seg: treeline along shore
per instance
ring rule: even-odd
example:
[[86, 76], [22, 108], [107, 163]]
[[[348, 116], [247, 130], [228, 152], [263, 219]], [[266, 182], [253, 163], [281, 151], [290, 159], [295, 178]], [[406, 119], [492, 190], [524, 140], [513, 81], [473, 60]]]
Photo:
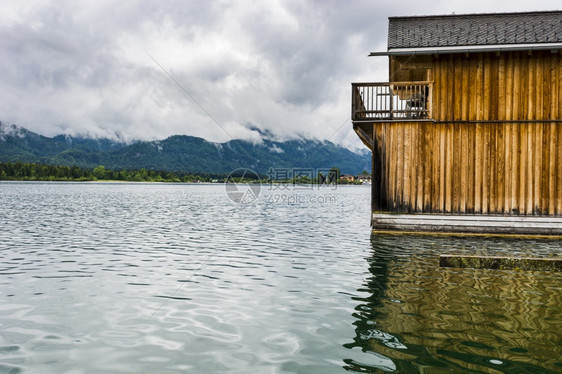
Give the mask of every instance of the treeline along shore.
[[289, 175], [284, 178], [272, 178], [268, 176], [251, 173], [243, 173], [244, 169], [238, 169], [239, 173], [235, 171], [229, 174], [209, 173], [191, 174], [186, 172], [161, 171], [144, 169], [136, 170], [110, 170], [101, 165], [91, 169], [74, 166], [61, 166], [45, 164], [18, 162], [0, 162], [0, 181], [118, 181], [143, 182], [207, 183], [244, 182], [311, 184], [360, 184], [360, 182], [350, 182], [345, 179], [339, 179], [340, 172], [338, 168], [332, 168], [326, 174], [311, 178], [309, 176]]
[[108, 170], [103, 166], [99, 166], [92, 169], [87, 169], [74, 166], [59, 166], [43, 164], [16, 162], [12, 163], [0, 162], [0, 180], [25, 181], [94, 181], [99, 180], [122, 181], [155, 182], [182, 182], [186, 183], [203, 182], [222, 182], [226, 179], [227, 175], [217, 174], [205, 174], [195, 175], [186, 173], [165, 171], [159, 171], [143, 169], [137, 170]]

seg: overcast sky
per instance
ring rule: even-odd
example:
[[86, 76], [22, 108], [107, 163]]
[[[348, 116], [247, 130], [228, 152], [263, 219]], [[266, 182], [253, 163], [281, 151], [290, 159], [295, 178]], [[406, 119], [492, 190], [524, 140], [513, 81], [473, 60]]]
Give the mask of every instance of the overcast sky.
[[144, 1], [140, 0], [42, 1], [3, 0], [0, 6], [0, 122], [17, 124], [47, 136], [63, 133], [101, 137], [121, 136], [126, 139], [161, 139], [174, 134], [199, 136], [214, 141], [257, 137], [253, 127], [270, 131], [279, 139], [302, 136], [326, 139], [349, 146], [359, 146], [349, 121], [350, 109], [350, 82], [355, 81], [388, 81], [387, 58], [367, 56], [370, 51], [386, 50], [387, 16], [559, 9], [558, 1], [492, 1], [488, 0], [396, 1], [291, 1], [224, 1], [216, 0]]

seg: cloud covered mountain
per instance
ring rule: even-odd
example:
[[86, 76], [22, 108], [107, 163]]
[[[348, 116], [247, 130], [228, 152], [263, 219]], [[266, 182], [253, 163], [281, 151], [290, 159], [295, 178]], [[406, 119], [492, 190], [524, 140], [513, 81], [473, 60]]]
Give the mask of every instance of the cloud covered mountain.
[[163, 140], [153, 141], [142, 141], [130, 144], [107, 139], [84, 138], [59, 135], [49, 138], [15, 125], [8, 126], [0, 123], [0, 161], [7, 162], [19, 161], [84, 167], [89, 168], [102, 165], [109, 169], [139, 169], [143, 168], [155, 170], [180, 171], [194, 173], [228, 173], [237, 168], [250, 168], [261, 174], [266, 174], [270, 168], [311, 168], [315, 169], [337, 167], [344, 173], [358, 174], [365, 170], [370, 170], [370, 156], [368, 152], [356, 153], [330, 142], [310, 139], [291, 140], [281, 142], [265, 138], [257, 142], [242, 140], [233, 140], [221, 143], [210, 142], [201, 138], [182, 135], [171, 136]]

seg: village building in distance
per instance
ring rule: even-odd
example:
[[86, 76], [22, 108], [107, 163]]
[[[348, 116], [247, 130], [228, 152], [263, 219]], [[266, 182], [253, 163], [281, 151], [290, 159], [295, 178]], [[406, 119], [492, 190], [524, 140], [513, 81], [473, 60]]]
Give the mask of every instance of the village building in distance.
[[371, 175], [369, 174], [360, 174], [355, 176], [353, 175], [348, 174], [344, 174], [339, 177], [339, 183], [343, 183], [344, 184], [348, 183], [359, 184], [370, 184], [371, 182]]
[[389, 60], [389, 81], [380, 83], [352, 83], [352, 121], [355, 132], [372, 153], [372, 231], [437, 232], [562, 236], [562, 11], [540, 12], [400, 17], [389, 17], [388, 50], [383, 52], [373, 52], [370, 56], [386, 56]]

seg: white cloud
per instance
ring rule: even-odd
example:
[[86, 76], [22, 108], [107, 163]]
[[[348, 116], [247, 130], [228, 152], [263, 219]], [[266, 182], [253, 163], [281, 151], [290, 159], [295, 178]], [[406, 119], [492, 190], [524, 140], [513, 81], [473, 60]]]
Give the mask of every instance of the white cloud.
[[[304, 135], [355, 146], [360, 144], [352, 131], [349, 121], [350, 81], [387, 80], [387, 61], [383, 58], [366, 58], [369, 51], [385, 49], [388, 16], [410, 14], [439, 14], [471, 12], [529, 10], [527, 2], [498, 3], [449, 1], [434, 4], [409, 1], [393, 4], [370, 1], [217, 1], [196, 2], [174, 1], [158, 2], [143, 0], [121, 2], [109, 1], [22, 1], [4, 1], [0, 7], [0, 120], [21, 125], [48, 136], [63, 132], [107, 137], [116, 134], [128, 139], [156, 139], [175, 134], [190, 134], [216, 142], [241, 137], [255, 140], [258, 134], [244, 125], [250, 123], [282, 139]], [[550, 9], [558, 7], [552, 0], [532, 4], [537, 9]], [[172, 75], [173, 80], [152, 60], [149, 54]]]

